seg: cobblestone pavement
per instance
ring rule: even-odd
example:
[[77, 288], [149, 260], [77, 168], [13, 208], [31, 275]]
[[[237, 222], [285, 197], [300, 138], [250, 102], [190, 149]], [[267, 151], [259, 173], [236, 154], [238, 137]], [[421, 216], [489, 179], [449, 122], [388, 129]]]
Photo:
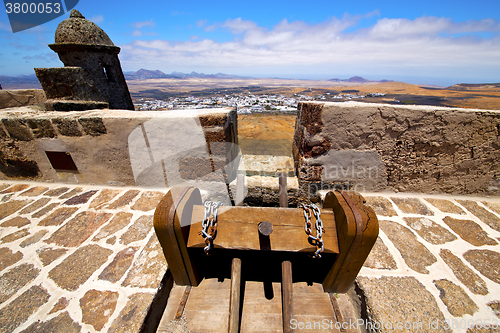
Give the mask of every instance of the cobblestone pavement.
[[[366, 302], [366, 313], [373, 321], [367, 325], [380, 326], [384, 331], [425, 332], [500, 332], [500, 198], [475, 198], [455, 196], [417, 195], [399, 194], [364, 194], [368, 204], [374, 208], [379, 219], [380, 230], [379, 237], [357, 279], [358, 294], [363, 294]], [[499, 325], [487, 328], [485, 324]]]
[[124, 189], [54, 184], [0, 182], [0, 332], [138, 332], [161, 282], [167, 267], [161, 248], [154, 233], [153, 220], [154, 209], [164, 193], [142, 189]]
[[[165, 192], [139, 188], [125, 188], [0, 181], [0, 332], [138, 332], [159, 287], [167, 266], [154, 232], [152, 218], [155, 207]], [[383, 325], [384, 331], [443, 332], [448, 323], [455, 332], [498, 332], [500, 329], [480, 329], [479, 323], [500, 321], [500, 199], [380, 193], [364, 195], [368, 203], [375, 209], [380, 221], [379, 239], [359, 275], [356, 290], [366, 304], [362, 313], [372, 320], [364, 325]]]

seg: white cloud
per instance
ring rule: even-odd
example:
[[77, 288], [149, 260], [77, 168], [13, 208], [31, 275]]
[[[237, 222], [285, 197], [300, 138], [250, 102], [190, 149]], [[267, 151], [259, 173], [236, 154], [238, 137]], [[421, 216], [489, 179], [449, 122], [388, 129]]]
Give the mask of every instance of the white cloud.
[[[354, 74], [359, 73], [359, 69], [363, 68], [381, 72], [402, 73], [433, 73], [456, 72], [464, 68], [490, 71], [500, 75], [500, 22], [492, 19], [455, 22], [447, 18], [430, 17], [424, 16], [414, 20], [381, 18], [373, 25], [366, 28], [356, 29], [360, 19], [378, 14], [374, 12], [363, 16], [351, 16], [347, 15], [342, 18], [333, 18], [317, 24], [310, 24], [300, 21], [289, 22], [285, 19], [270, 29], [260, 27], [257, 23], [239, 18], [231, 19], [205, 27], [205, 31], [225, 29], [235, 37], [232, 41], [219, 42], [209, 39], [191, 40], [174, 43], [166, 40], [141, 41], [137, 40], [122, 47], [121, 59], [126, 66], [135, 67], [142, 64], [165, 70], [180, 68], [204, 68], [208, 73], [212, 67], [221, 70], [232, 68], [246, 73], [258, 68], [270, 71], [274, 74], [304, 68], [317, 73], [348, 71]], [[489, 38], [480, 37], [483, 32], [495, 35]]]
[[132, 23], [132, 24], [135, 28], [140, 29], [144, 27], [150, 26], [153, 27], [155, 26], [155, 22], [154, 24], [153, 19], [149, 19], [151, 20], [136, 22]]
[[88, 19], [88, 20], [97, 24], [104, 22], [104, 16], [102, 15], [98, 15], [94, 16]]

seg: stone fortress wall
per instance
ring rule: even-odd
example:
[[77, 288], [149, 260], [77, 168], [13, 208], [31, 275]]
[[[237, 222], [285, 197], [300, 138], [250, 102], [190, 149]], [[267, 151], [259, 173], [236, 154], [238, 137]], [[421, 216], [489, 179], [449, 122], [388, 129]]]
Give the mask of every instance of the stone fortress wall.
[[496, 111], [425, 106], [400, 106], [354, 102], [333, 103], [305, 102], [299, 104], [293, 148], [293, 153], [296, 170], [302, 190], [311, 194], [321, 189], [338, 188], [350, 188], [361, 192], [388, 190], [404, 192], [491, 195], [500, 194], [500, 112]]

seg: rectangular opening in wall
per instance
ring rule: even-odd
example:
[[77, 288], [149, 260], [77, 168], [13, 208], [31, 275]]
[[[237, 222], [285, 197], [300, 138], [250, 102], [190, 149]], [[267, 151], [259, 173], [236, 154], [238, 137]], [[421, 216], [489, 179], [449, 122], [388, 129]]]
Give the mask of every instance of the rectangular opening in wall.
[[78, 171], [76, 166], [69, 152], [46, 151], [45, 152], [45, 153], [51, 164], [54, 169], [58, 171]]

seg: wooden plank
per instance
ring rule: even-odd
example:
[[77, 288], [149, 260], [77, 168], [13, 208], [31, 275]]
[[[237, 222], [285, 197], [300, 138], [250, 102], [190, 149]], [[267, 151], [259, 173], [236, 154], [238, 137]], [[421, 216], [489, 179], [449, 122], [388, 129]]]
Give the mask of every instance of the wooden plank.
[[240, 333], [259, 333], [263, 332], [270, 333], [282, 333], [282, 318], [281, 295], [280, 283], [269, 283], [267, 293], [263, 282], [246, 281], [245, 286], [244, 299], [242, 311], [241, 326]]
[[[304, 217], [301, 209], [276, 208], [268, 207], [219, 207], [217, 236], [214, 244], [215, 248], [238, 249], [245, 249], [260, 250], [258, 224], [263, 221], [269, 221], [273, 226], [274, 231], [270, 236], [270, 246], [272, 251], [287, 251], [296, 252], [300, 251], [313, 252], [317, 249], [308, 243], [304, 228]], [[339, 253], [336, 226], [333, 212], [322, 211], [321, 217], [325, 230], [323, 234], [325, 253]], [[203, 239], [199, 234], [204, 216], [204, 207], [200, 205], [193, 206], [192, 222], [187, 247], [205, 247]]]
[[220, 283], [217, 279], [204, 279], [197, 287], [193, 287], [184, 311], [184, 315], [188, 324], [189, 331], [194, 332], [213, 333], [228, 332], [229, 310], [230, 288], [231, 281], [227, 279]]
[[293, 305], [292, 266], [290, 261], [283, 261], [282, 264], [282, 307], [283, 329], [283, 333], [291, 333], [292, 331], [290, 323], [293, 318], [293, 311], [294, 307]]
[[241, 260], [238, 258], [233, 258], [232, 262], [231, 275], [230, 303], [229, 310], [229, 328], [228, 333], [239, 333], [240, 315], [240, 302], [241, 280]]

